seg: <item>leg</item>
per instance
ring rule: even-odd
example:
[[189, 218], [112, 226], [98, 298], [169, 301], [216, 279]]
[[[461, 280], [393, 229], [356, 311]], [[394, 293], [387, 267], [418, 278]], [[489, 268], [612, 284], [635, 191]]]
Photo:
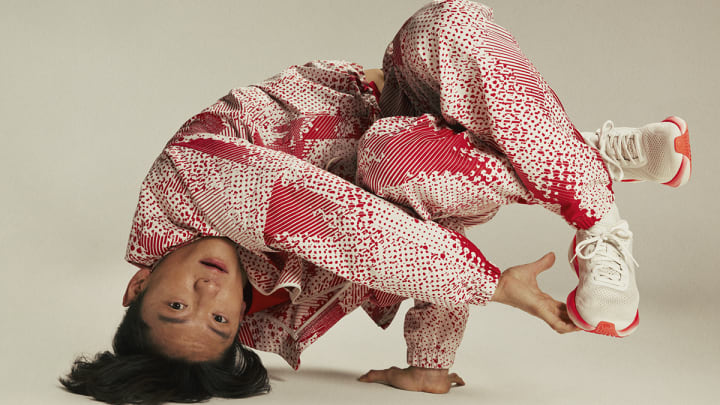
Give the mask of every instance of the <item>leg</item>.
[[[488, 221], [502, 205], [514, 202], [534, 203], [530, 194], [518, 180], [506, 159], [471, 142], [467, 133], [455, 133], [429, 114], [416, 117], [393, 117], [379, 120], [363, 135], [358, 145], [358, 164], [357, 183], [387, 200], [410, 207], [423, 219], [437, 221], [450, 228], [464, 227]], [[576, 323], [584, 325], [586, 329], [604, 333], [609, 331], [608, 323], [618, 323], [618, 311], [603, 301], [589, 300], [585, 296], [601, 295], [607, 297], [613, 293], [613, 283], [624, 284], [623, 290], [638, 291], [618, 269], [618, 264], [607, 259], [620, 260], [625, 253], [630, 257], [631, 246], [626, 246], [630, 233], [624, 220], [605, 229], [607, 217], [587, 231], [581, 230], [573, 246], [574, 254], [576, 242], [581, 255], [571, 258], [581, 280], [579, 311], [575, 301], [578, 291], [572, 291], [570, 303], [571, 315]], [[422, 310], [408, 312], [412, 322], [421, 324], [422, 316], [430, 307], [421, 306]], [[595, 260], [603, 264], [593, 273], [578, 270], [592, 266]], [[599, 288], [594, 279], [589, 279], [588, 274], [603, 282]], [[623, 327], [615, 333], [625, 334], [631, 331]], [[614, 242], [619, 251], [607, 248]], [[598, 240], [593, 231], [605, 236]], [[600, 319], [593, 319], [594, 314], [603, 315]], [[614, 208], [608, 216], [616, 217]], [[637, 311], [631, 315], [637, 318]]]
[[586, 145], [568, 118], [555, 94], [524, 55], [511, 35], [501, 27], [492, 22], [490, 10], [476, 3], [459, 0], [429, 4], [408, 20], [388, 48], [383, 64], [387, 80], [381, 102], [382, 111], [395, 111], [393, 103], [411, 104], [415, 112], [427, 112], [441, 116], [450, 124], [462, 126], [475, 136], [493, 145], [508, 158], [516, 174], [533, 197], [550, 210], [560, 214], [575, 228], [589, 228], [610, 210], [614, 201], [610, 178], [597, 150]]
[[[386, 200], [412, 208], [422, 219], [435, 221], [444, 227], [462, 233], [465, 227], [485, 222], [492, 218], [500, 206], [516, 202], [526, 202], [532, 197], [515, 175], [507, 159], [475, 142], [467, 133], [458, 133], [448, 128], [438, 118], [426, 114], [419, 117], [391, 117], [376, 121], [361, 138], [358, 145], [358, 167], [356, 183]], [[408, 310], [405, 317], [405, 337], [407, 344], [407, 362], [412, 366], [431, 368], [449, 368], [452, 364], [463, 333], [469, 312], [467, 304], [448, 308], [416, 300], [414, 307]]]
[[507, 159], [478, 142], [466, 132], [457, 133], [443, 124], [440, 119], [427, 114], [417, 117], [392, 117], [379, 120], [363, 135], [358, 146], [358, 162], [357, 183], [385, 199], [411, 208], [423, 219], [436, 221], [451, 218], [461, 222], [464, 227], [486, 222], [493, 217], [501, 206], [517, 202], [524, 203], [534, 203], [533, 197], [518, 179]]
[[573, 244], [573, 261], [580, 280], [578, 289], [569, 296], [568, 306], [574, 308], [578, 325], [593, 332], [618, 335], [631, 332], [636, 327], [638, 298], [634, 275], [636, 265], [631, 253], [631, 235], [615, 206], [610, 177], [598, 150], [585, 144], [552, 90], [524, 55], [511, 35], [492, 21], [490, 9], [475, 3], [462, 0], [448, 0], [427, 5], [407, 21], [388, 48], [383, 65], [387, 80], [380, 107], [395, 113], [404, 108], [411, 113], [428, 112], [439, 114], [450, 124], [464, 127], [473, 135], [497, 148], [508, 160], [517, 176], [535, 201], [560, 214], [579, 231]]

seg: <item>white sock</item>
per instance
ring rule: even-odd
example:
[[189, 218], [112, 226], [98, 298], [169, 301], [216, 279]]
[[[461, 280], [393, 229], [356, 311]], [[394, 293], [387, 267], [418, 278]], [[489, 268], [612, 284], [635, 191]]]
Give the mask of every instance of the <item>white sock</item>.
[[623, 219], [620, 216], [618, 207], [614, 202], [611, 208], [593, 227], [599, 226], [605, 228], [609, 228], [614, 226]]

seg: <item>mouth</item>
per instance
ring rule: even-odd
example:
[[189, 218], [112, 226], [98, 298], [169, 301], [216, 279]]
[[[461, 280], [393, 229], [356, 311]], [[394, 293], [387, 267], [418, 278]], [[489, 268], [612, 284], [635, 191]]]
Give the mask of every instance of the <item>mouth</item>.
[[211, 268], [217, 271], [219, 271], [223, 273], [228, 273], [227, 269], [225, 265], [222, 261], [217, 259], [210, 258], [208, 259], [204, 259], [200, 261], [200, 263], [207, 267]]

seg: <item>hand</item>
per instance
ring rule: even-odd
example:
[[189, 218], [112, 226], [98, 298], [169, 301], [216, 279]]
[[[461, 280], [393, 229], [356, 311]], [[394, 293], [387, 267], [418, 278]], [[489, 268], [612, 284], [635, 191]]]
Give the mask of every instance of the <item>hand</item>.
[[553, 265], [555, 258], [554, 253], [548, 253], [536, 262], [530, 263], [509, 268], [501, 274], [497, 288], [491, 300], [512, 306], [520, 309], [543, 320], [558, 333], [567, 333], [581, 330], [570, 319], [567, 313], [566, 304], [555, 300], [550, 296], [539, 289], [537, 282], [537, 276], [542, 272], [548, 269]]
[[448, 374], [448, 369], [432, 369], [416, 367], [410, 367], [403, 369], [396, 367], [392, 367], [384, 370], [372, 370], [357, 379], [362, 382], [387, 384], [393, 387], [405, 390], [440, 394], [446, 393], [454, 386], [464, 386], [465, 382], [455, 373]]

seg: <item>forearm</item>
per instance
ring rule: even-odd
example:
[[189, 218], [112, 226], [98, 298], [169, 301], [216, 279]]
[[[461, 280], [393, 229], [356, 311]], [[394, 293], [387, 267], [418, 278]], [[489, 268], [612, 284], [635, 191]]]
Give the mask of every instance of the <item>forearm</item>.
[[407, 346], [407, 361], [410, 366], [433, 369], [448, 369], [452, 367], [458, 347], [461, 343], [469, 314], [469, 305], [461, 305], [453, 307], [446, 307], [418, 301], [413, 308], [409, 309], [405, 317], [404, 334]]
[[[295, 254], [353, 282], [381, 291], [447, 306], [462, 304], [485, 304], [493, 295], [499, 274], [498, 268], [488, 262], [476, 247], [463, 236], [429, 221], [418, 220], [392, 204], [338, 177], [290, 155], [251, 144], [239, 139], [217, 135], [198, 134], [169, 145], [165, 152], [175, 168], [176, 183], [190, 203], [199, 220], [188, 224], [201, 232], [211, 224], [213, 232], [228, 237], [254, 253], [277, 250]], [[164, 199], [156, 205], [178, 219], [167, 217], [181, 229], [185, 229], [183, 205], [175, 207], [175, 200]]]
[[500, 271], [485, 259], [478, 249], [462, 235], [444, 228], [432, 222], [415, 219], [397, 207], [331, 174], [289, 157], [280, 157], [286, 160], [289, 169], [276, 172], [277, 178], [270, 193], [264, 232], [266, 244], [275, 249], [292, 252], [349, 280], [385, 292], [450, 306], [466, 303], [483, 305], [492, 296]]

